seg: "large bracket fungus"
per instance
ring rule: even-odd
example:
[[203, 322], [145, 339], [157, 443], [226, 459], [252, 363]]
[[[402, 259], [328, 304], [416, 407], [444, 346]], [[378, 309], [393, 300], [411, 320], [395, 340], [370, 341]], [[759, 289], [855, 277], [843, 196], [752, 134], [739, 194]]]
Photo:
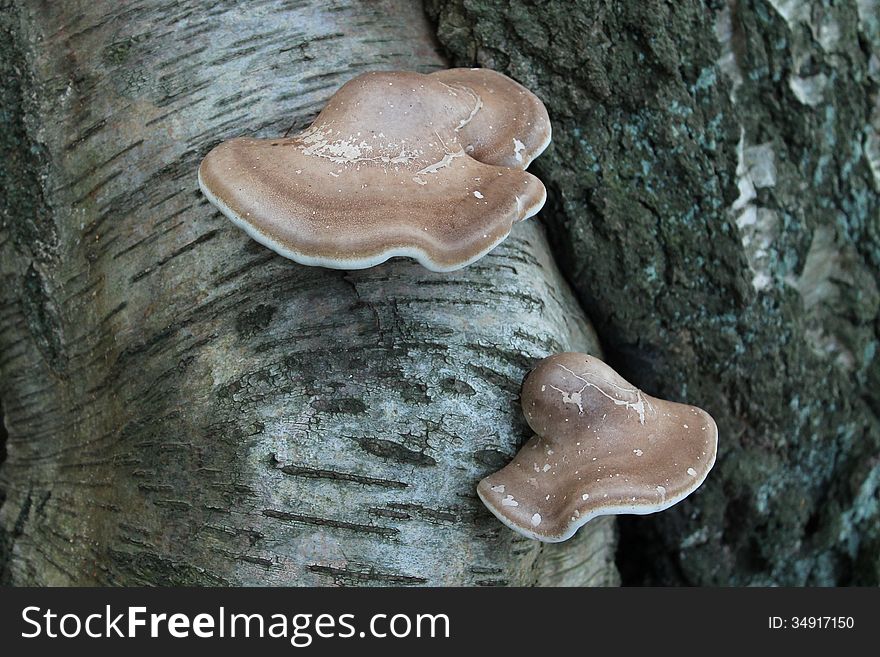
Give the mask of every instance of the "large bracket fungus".
[[713, 419], [700, 408], [654, 398], [642, 392], [597, 358], [581, 353], [561, 353], [545, 359], [525, 378], [521, 399], [527, 422], [537, 435], [530, 439], [506, 467], [480, 481], [477, 491], [484, 503], [504, 524], [527, 537], [549, 542], [565, 541], [593, 517], [614, 514], [645, 514], [661, 511], [681, 501], [701, 485], [716, 460], [717, 428]]
[[542, 182], [523, 170], [549, 144], [551, 131], [546, 109], [535, 95], [504, 75], [485, 69], [450, 69], [426, 75], [410, 72], [375, 72], [363, 74], [346, 83], [332, 97], [310, 127], [293, 137], [280, 139], [234, 139], [220, 144], [207, 155], [199, 169], [199, 186], [212, 203], [253, 238], [282, 255], [303, 264], [345, 269], [369, 268], [394, 256], [410, 256], [433, 271], [452, 271], [479, 259], [506, 238], [513, 223], [538, 213], [547, 196]]

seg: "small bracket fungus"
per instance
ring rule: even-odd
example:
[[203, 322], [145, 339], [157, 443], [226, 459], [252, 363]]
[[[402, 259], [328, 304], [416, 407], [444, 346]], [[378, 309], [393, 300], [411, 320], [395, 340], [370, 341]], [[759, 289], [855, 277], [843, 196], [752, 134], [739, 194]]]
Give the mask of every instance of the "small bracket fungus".
[[220, 144], [205, 157], [199, 169], [199, 186], [209, 200], [253, 238], [282, 255], [303, 264], [343, 269], [369, 268], [394, 256], [410, 256], [432, 271], [452, 271], [479, 259], [506, 238], [513, 223], [538, 213], [547, 196], [542, 182], [523, 170], [550, 143], [550, 120], [539, 98], [503, 74], [484, 69], [451, 69], [426, 75], [410, 72], [375, 72], [363, 74], [346, 83], [333, 96], [309, 128], [291, 138], [263, 139], [238, 138]]
[[527, 421], [537, 435], [530, 439], [506, 467], [480, 481], [477, 491], [484, 504], [508, 527], [530, 538], [548, 542], [564, 541], [595, 516], [617, 514], [645, 514], [661, 511], [681, 501], [701, 485], [716, 460], [717, 428], [713, 419], [700, 408], [650, 397], [626, 381], [605, 363], [587, 354], [561, 353], [542, 360], [526, 378], [522, 392], [522, 405]]

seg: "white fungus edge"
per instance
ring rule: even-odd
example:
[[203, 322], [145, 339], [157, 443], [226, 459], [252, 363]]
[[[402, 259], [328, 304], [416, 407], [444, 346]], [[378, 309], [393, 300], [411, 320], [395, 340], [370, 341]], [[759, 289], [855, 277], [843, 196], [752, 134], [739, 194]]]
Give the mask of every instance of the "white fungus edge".
[[[432, 260], [426, 251], [413, 247], [392, 248], [368, 257], [339, 260], [318, 256], [311, 256], [290, 249], [261, 231], [256, 227], [243, 219], [213, 193], [204, 182], [199, 169], [198, 180], [200, 189], [212, 204], [216, 207], [232, 222], [247, 233], [251, 238], [282, 256], [303, 265], [345, 270], [366, 269], [380, 264], [393, 257], [405, 257], [413, 259], [430, 271], [442, 273], [458, 270], [479, 260], [503, 242], [510, 234], [509, 229], [496, 241], [467, 260], [453, 265], [443, 265]], [[546, 202], [546, 188], [543, 188], [542, 196], [536, 203], [524, 210], [522, 217], [514, 217], [512, 224], [525, 220], [537, 214]]]
[[[663, 511], [684, 500], [702, 485], [715, 463], [717, 456], [713, 455], [700, 477], [694, 480], [691, 486], [681, 494], [666, 499], [658, 505], [627, 505], [599, 507], [583, 515], [567, 525], [564, 533], [558, 536], [545, 535], [514, 524], [502, 514], [500, 510], [484, 497], [481, 490], [477, 486], [477, 494], [486, 507], [506, 526], [512, 530], [528, 538], [548, 543], [559, 543], [567, 540], [589, 521], [600, 516], [613, 515], [647, 515]], [[715, 430], [715, 440], [717, 446], [718, 431], [713, 419], [712, 424]], [[712, 418], [706, 414], [706, 418]]]
[[518, 165], [524, 170], [538, 157], [543, 153], [552, 141], [552, 126], [548, 123], [548, 130], [546, 138], [538, 147], [531, 151], [525, 150], [521, 151], [520, 153], [523, 158], [521, 165], [518, 161]]

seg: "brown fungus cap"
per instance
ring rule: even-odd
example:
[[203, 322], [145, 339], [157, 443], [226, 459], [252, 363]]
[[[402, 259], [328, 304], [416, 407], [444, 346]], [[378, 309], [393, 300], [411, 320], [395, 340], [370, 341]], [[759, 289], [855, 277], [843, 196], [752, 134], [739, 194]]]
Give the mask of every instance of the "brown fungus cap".
[[542, 182], [522, 169], [550, 143], [550, 124], [544, 106], [532, 93], [502, 74], [480, 69], [454, 69], [426, 75], [410, 72], [373, 72], [358, 76], [340, 88], [308, 129], [288, 139], [235, 139], [220, 144], [207, 155], [199, 169], [200, 189], [223, 213], [255, 239], [284, 256], [303, 264], [345, 269], [367, 268], [394, 256], [409, 256], [433, 271], [452, 271], [479, 259], [507, 237], [513, 223], [538, 213], [547, 196]]
[[549, 145], [551, 138], [551, 125], [544, 105], [535, 95], [503, 74], [489, 69], [450, 69], [436, 72], [431, 75], [448, 84], [463, 87], [474, 93], [475, 109], [459, 129], [463, 139], [465, 152], [481, 162], [501, 166], [524, 169]]
[[600, 515], [656, 513], [678, 503], [701, 485], [716, 460], [717, 428], [713, 419], [700, 408], [654, 398], [637, 389], [599, 359], [580, 353], [564, 353], [545, 358], [527, 377], [522, 388], [522, 405], [527, 421], [537, 435], [526, 443], [509, 465], [480, 481], [477, 490], [485, 505], [506, 525], [527, 537], [553, 543], [566, 540], [589, 520]]

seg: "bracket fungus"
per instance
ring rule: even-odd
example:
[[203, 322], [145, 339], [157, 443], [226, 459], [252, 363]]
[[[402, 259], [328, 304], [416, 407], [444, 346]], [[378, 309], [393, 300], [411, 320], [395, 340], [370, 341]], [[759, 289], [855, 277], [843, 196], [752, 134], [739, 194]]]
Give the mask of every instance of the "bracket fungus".
[[546, 542], [559, 542], [568, 539], [583, 525], [596, 516], [618, 514], [645, 514], [661, 511], [681, 501], [701, 485], [716, 460], [717, 428], [713, 418], [700, 408], [650, 397], [624, 379], [606, 364], [594, 357], [579, 353], [564, 353], [545, 358], [525, 379], [520, 400], [528, 423], [537, 435], [529, 440], [506, 467], [480, 481], [476, 490], [484, 503], [505, 525], [523, 535]]
[[334, 94], [309, 128], [291, 138], [267, 139], [238, 138], [221, 143], [206, 156], [199, 168], [199, 187], [213, 204], [258, 242], [299, 263], [342, 269], [367, 268], [395, 256], [410, 256], [432, 271], [452, 271], [479, 259], [506, 238], [514, 222], [536, 215], [547, 199], [543, 183], [523, 169], [550, 143], [551, 128], [546, 109], [536, 96], [508, 77], [488, 69], [451, 69], [428, 74], [398, 71], [365, 73], [349, 81]]

